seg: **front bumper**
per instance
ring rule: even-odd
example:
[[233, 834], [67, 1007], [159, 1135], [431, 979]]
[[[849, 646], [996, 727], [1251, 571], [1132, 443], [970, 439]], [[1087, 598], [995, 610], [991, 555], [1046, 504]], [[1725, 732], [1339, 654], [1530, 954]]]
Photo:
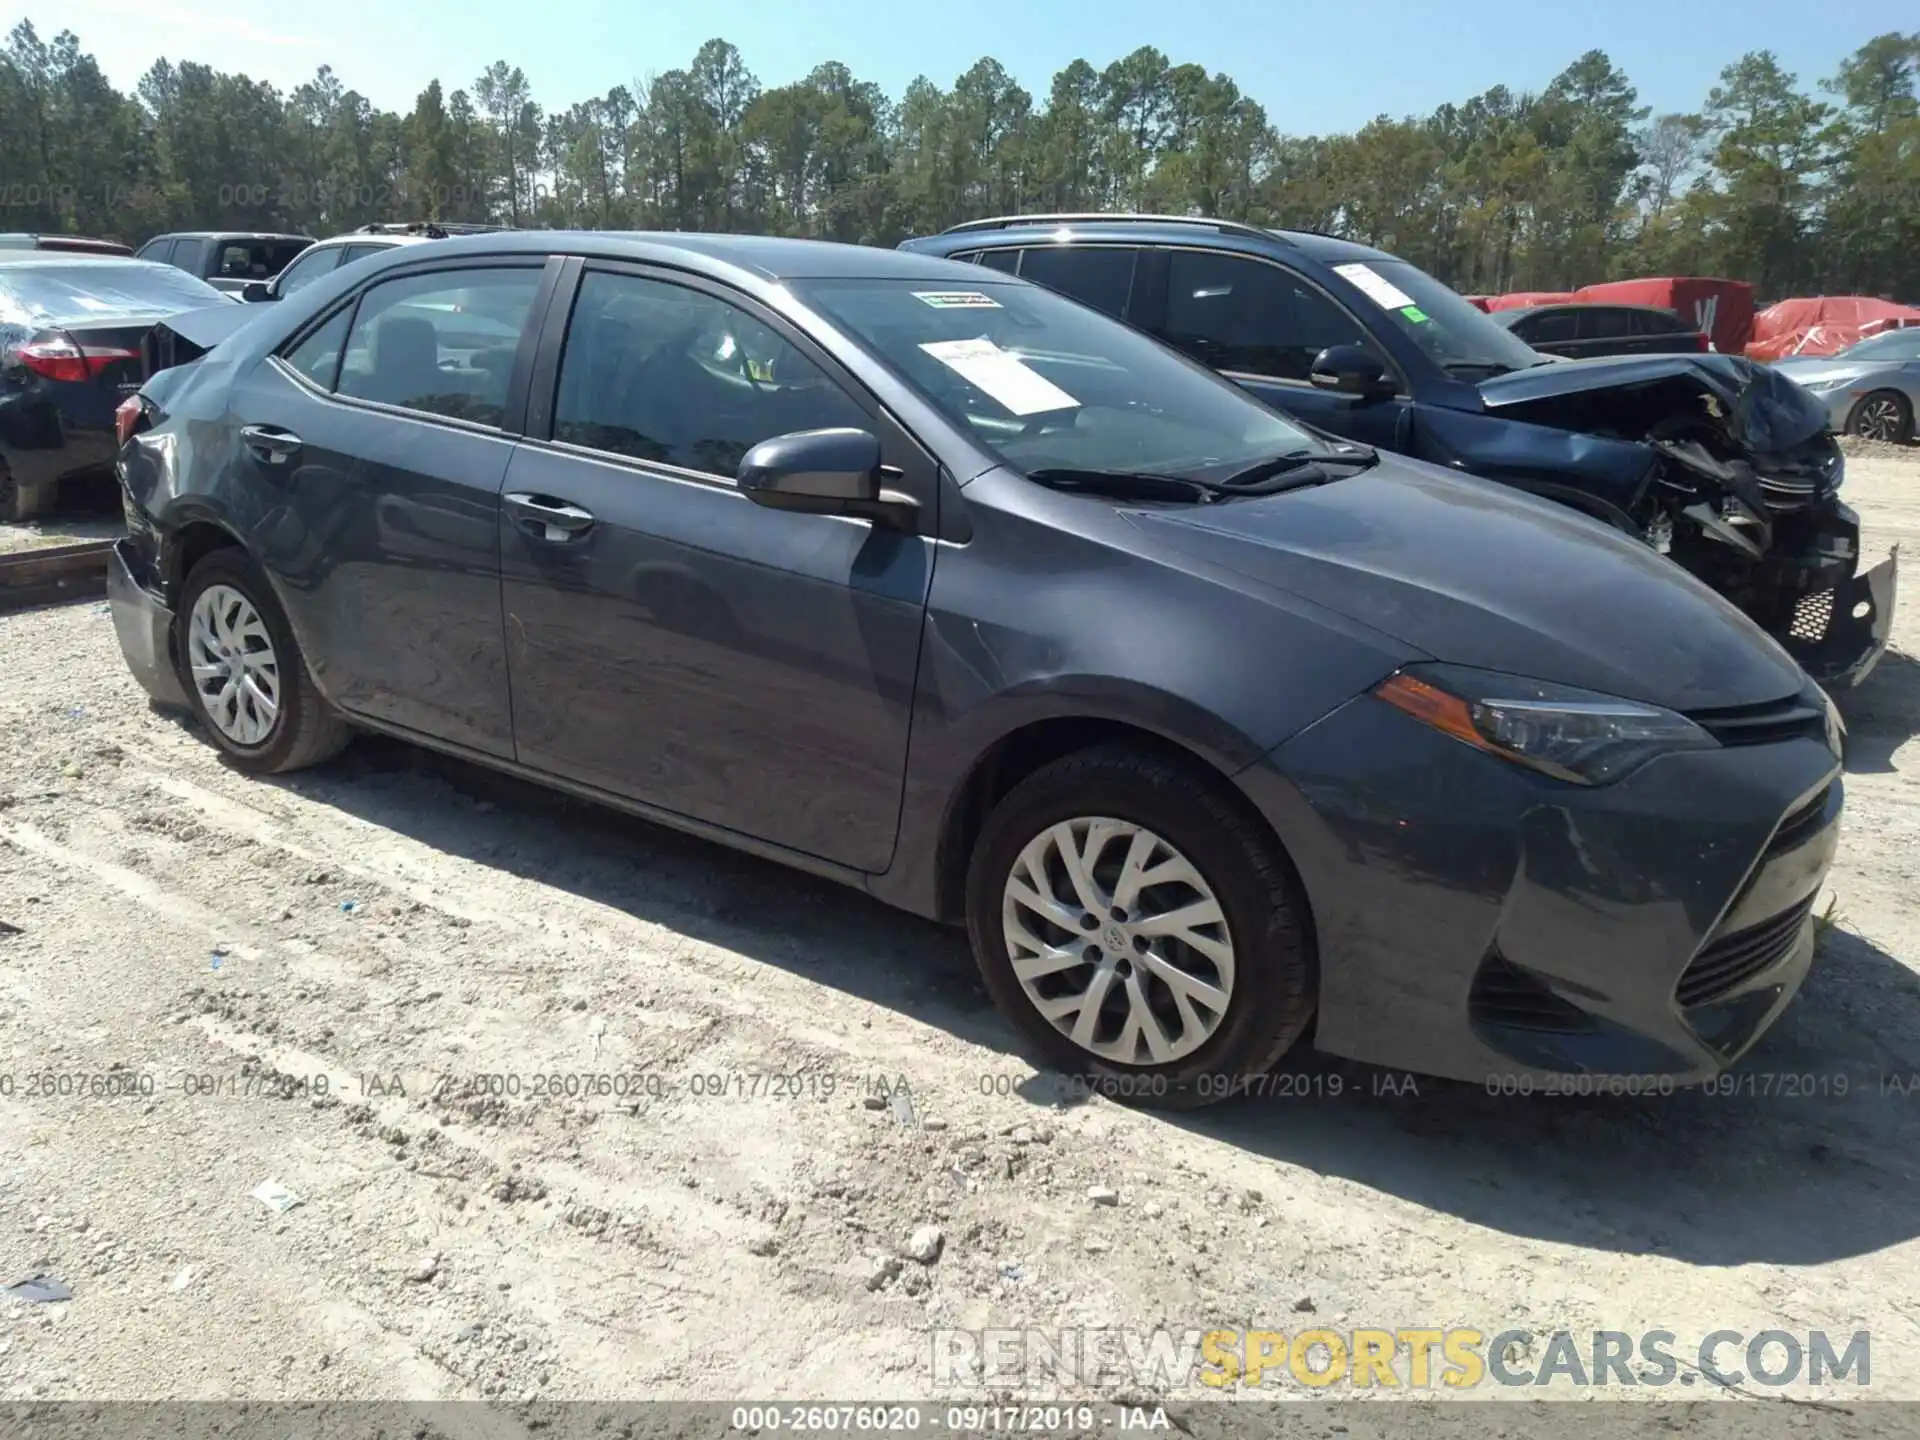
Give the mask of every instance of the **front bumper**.
[[149, 584], [138, 552], [128, 538], [117, 541], [109, 557], [107, 589], [109, 605], [120, 649], [135, 678], [156, 701], [168, 706], [188, 708], [188, 700], [173, 658], [172, 639], [174, 615]]
[[1829, 590], [1805, 595], [1797, 602], [1782, 643], [1812, 677], [1831, 692], [1855, 687], [1870, 674], [1888, 647], [1896, 609], [1898, 549], [1897, 544], [1882, 565], [1856, 575]]
[[1470, 1082], [1547, 1084], [1569, 1075], [1700, 1083], [1725, 1069], [1759, 1038], [1791, 1001], [1812, 962], [1815, 901], [1833, 860], [1843, 799], [1837, 758], [1825, 740], [1805, 735], [1662, 757], [1614, 784], [1590, 789], [1559, 784], [1455, 742], [1367, 695], [1309, 728], [1239, 780], [1288, 845], [1309, 894], [1320, 951], [1321, 996], [1314, 1043], [1331, 1054]]

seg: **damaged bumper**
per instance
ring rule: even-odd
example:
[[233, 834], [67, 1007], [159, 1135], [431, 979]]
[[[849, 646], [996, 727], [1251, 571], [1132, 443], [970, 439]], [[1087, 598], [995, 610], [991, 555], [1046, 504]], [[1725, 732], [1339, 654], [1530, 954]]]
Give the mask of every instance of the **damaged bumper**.
[[135, 678], [156, 702], [169, 707], [186, 708], [189, 702], [175, 665], [171, 644], [173, 613], [151, 587], [140, 555], [128, 539], [116, 541], [108, 565], [108, 600], [119, 646]]
[[1884, 563], [1831, 589], [1804, 595], [1796, 605], [1782, 643], [1809, 674], [1828, 691], [1849, 689], [1864, 680], [1881, 658], [1889, 642], [1896, 604], [1898, 553], [1897, 545]]

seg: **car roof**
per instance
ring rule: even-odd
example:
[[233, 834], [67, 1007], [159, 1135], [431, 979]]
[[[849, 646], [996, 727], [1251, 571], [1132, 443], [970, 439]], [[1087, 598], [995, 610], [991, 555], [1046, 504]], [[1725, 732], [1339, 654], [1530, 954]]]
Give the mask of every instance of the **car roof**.
[[1573, 301], [1534, 306], [1513, 307], [1493, 313], [1493, 318], [1509, 317], [1513, 319], [1545, 313], [1609, 310], [1655, 315], [1678, 323], [1682, 318], [1677, 311], [1664, 307], [1606, 301], [1584, 302]]
[[197, 231], [169, 232], [154, 236], [151, 240], [180, 239], [264, 240], [290, 240], [307, 241], [313, 238], [305, 235], [287, 232], [256, 232], [232, 230], [201, 230]]
[[[678, 232], [523, 230], [452, 236], [436, 242], [436, 249], [458, 254], [526, 254], [573, 253], [639, 262], [673, 265], [715, 274], [731, 270], [772, 282], [806, 278], [898, 278], [951, 284], [962, 275], [984, 284], [978, 268], [912, 252], [832, 242], [763, 236]], [[993, 274], [993, 283], [1025, 284], [1011, 275]]]
[[1112, 243], [1200, 246], [1272, 254], [1278, 247], [1328, 265], [1358, 261], [1385, 261], [1396, 259], [1390, 253], [1350, 240], [1317, 232], [1263, 227], [1205, 217], [1135, 214], [1013, 215], [970, 222], [933, 235], [905, 242], [908, 250], [942, 255], [978, 249], [1006, 248], [1081, 237]]

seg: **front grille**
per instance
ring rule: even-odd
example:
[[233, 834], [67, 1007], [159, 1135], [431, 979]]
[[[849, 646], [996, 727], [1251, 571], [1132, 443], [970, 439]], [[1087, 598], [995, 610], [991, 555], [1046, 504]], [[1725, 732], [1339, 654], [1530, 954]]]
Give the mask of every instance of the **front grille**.
[[1832, 619], [1835, 602], [1835, 591], [1829, 590], [1804, 595], [1796, 603], [1787, 633], [1791, 639], [1809, 643], [1819, 643], [1825, 639]]
[[1544, 983], [1495, 954], [1484, 962], [1474, 981], [1469, 998], [1470, 1015], [1475, 1022], [1515, 1029], [1556, 1033], [1582, 1033], [1595, 1029], [1594, 1018], [1553, 993]]
[[1815, 899], [1811, 895], [1790, 909], [1766, 921], [1712, 942], [1695, 957], [1682, 975], [1675, 990], [1680, 1006], [1690, 1008], [1714, 1002], [1780, 961], [1791, 951]]
[[1781, 700], [1755, 705], [1689, 712], [1688, 717], [1725, 746], [1761, 744], [1796, 738], [1826, 739], [1827, 718], [1824, 704], [1810, 691]]

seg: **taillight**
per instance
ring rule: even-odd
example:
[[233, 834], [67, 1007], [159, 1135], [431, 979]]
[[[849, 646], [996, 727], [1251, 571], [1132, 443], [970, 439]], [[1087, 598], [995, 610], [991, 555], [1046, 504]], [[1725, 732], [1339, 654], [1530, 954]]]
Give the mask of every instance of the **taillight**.
[[80, 346], [67, 336], [56, 334], [42, 334], [21, 345], [16, 352], [19, 362], [33, 372], [49, 379], [66, 382], [85, 382], [91, 378], [86, 355]]
[[124, 399], [115, 410], [115, 423], [117, 443], [122, 446], [135, 434], [145, 416], [145, 401], [137, 394]]
[[35, 373], [52, 380], [73, 383], [86, 383], [107, 365], [116, 361], [140, 359], [138, 351], [112, 346], [84, 346], [62, 332], [44, 332], [34, 336], [14, 352], [19, 363]]

